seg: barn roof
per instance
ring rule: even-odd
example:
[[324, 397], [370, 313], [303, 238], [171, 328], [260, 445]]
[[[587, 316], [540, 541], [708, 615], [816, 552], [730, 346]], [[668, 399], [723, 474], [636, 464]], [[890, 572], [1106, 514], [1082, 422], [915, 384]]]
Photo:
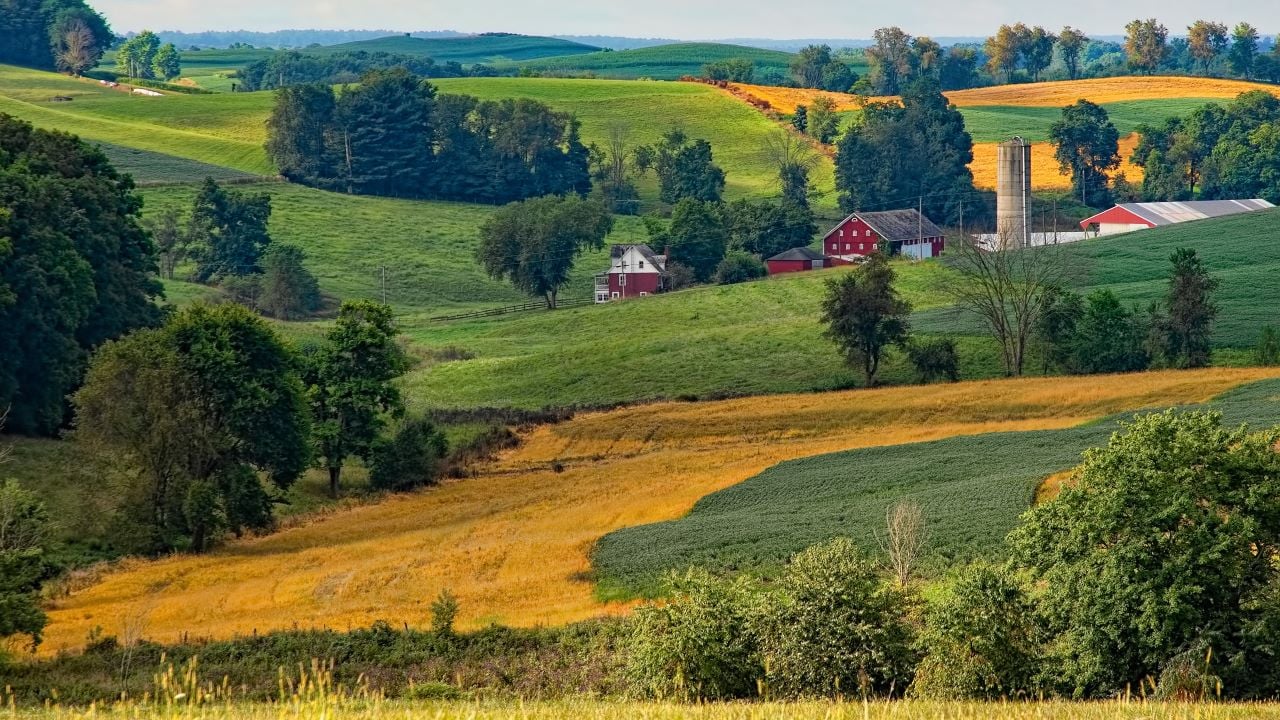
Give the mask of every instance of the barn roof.
[[915, 209], [870, 212], [857, 212], [850, 214], [823, 237], [828, 237], [850, 220], [856, 218], [860, 219], [882, 238], [891, 242], [898, 242], [916, 239], [920, 237], [929, 238], [944, 237], [944, 232], [930, 220]]
[[1267, 209], [1274, 207], [1270, 202], [1262, 199], [1248, 199], [1244, 200], [1219, 200], [1172, 202], [1121, 203], [1111, 209], [1088, 218], [1081, 222], [1081, 227], [1087, 227], [1103, 215], [1116, 209], [1121, 209], [1156, 227], [1170, 225], [1188, 221], [1225, 216]]
[[767, 261], [815, 261], [825, 259], [825, 255], [808, 247], [797, 247], [785, 251], [767, 259]]

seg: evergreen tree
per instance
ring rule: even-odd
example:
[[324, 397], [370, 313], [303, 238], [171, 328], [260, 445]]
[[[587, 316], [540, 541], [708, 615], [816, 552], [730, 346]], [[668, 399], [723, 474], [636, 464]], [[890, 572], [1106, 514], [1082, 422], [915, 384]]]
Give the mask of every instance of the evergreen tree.
[[1195, 250], [1183, 248], [1175, 251], [1171, 257], [1172, 271], [1166, 301], [1168, 315], [1164, 330], [1166, 341], [1165, 358], [1177, 367], [1206, 367], [1210, 362], [1212, 324], [1218, 310], [1212, 296], [1220, 282], [1211, 277]]
[[47, 618], [41, 606], [40, 586], [50, 575], [45, 549], [50, 523], [46, 509], [34, 493], [25, 490], [14, 480], [0, 481], [0, 641], [19, 635], [25, 635], [30, 638], [32, 649], [39, 644]]
[[363, 76], [358, 86], [345, 88], [337, 100], [334, 115], [336, 122], [335, 139], [339, 147], [340, 174], [348, 192], [393, 196], [415, 196], [422, 193], [421, 184], [432, 174], [434, 159], [432, 144], [435, 88], [429, 83], [401, 68], [382, 71], [374, 71]]
[[292, 181], [323, 186], [332, 184], [341, 155], [333, 136], [336, 99], [332, 89], [329, 85], [311, 84], [286, 87], [276, 91], [276, 102], [267, 123], [268, 130], [266, 148], [268, 154], [282, 175]]
[[321, 300], [317, 279], [304, 267], [305, 254], [295, 246], [278, 243], [270, 243], [262, 257], [263, 271], [257, 303], [266, 314], [279, 319], [294, 320], [305, 317], [319, 308]]

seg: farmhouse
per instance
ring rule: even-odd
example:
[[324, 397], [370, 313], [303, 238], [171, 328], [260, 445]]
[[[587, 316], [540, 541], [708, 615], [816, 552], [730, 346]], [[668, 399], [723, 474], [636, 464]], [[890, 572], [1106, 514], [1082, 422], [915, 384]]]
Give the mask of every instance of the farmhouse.
[[1231, 215], [1268, 209], [1274, 207], [1270, 202], [1260, 199], [1224, 200], [1168, 202], [1123, 203], [1081, 221], [1080, 228], [1098, 235], [1110, 235], [1170, 225], [1190, 221]]
[[666, 256], [655, 254], [650, 247], [644, 244], [614, 244], [610, 249], [611, 267], [605, 272], [595, 276], [595, 302], [602, 303], [617, 299], [646, 296], [662, 291], [666, 266]]
[[823, 250], [839, 264], [855, 262], [877, 250], [883, 241], [891, 247], [891, 253], [917, 258], [928, 258], [940, 255], [944, 248], [944, 235], [941, 229], [915, 209], [878, 212], [856, 212], [850, 215], [823, 237]]
[[769, 275], [773, 275], [833, 267], [833, 259], [808, 247], [796, 247], [778, 254], [767, 259], [766, 264]]

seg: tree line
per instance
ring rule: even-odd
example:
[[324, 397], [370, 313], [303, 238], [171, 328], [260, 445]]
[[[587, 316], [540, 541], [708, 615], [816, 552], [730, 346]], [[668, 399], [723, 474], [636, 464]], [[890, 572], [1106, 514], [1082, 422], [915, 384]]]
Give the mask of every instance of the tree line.
[[0, 7], [0, 63], [12, 64], [50, 70], [61, 70], [77, 75], [95, 66], [114, 41], [114, 36], [106, 19], [81, 0], [11, 0]]
[[280, 88], [268, 125], [267, 152], [285, 177], [302, 184], [350, 193], [502, 203], [548, 194], [587, 193], [590, 189], [589, 152], [580, 140], [577, 119], [527, 98], [484, 101], [465, 95], [438, 95], [433, 85], [402, 68], [366, 73], [358, 86], [345, 87], [339, 92], [321, 83]]
[[352, 51], [320, 54], [283, 51], [252, 63], [238, 71], [237, 75], [241, 82], [239, 89], [243, 91], [271, 90], [296, 85], [317, 83], [328, 85], [355, 83], [368, 72], [399, 67], [425, 78], [480, 77], [497, 74], [486, 65], [477, 64], [466, 67], [455, 61], [440, 63], [428, 57], [387, 52]]
[[120, 44], [116, 51], [116, 68], [121, 75], [132, 78], [168, 81], [177, 78], [181, 73], [181, 55], [172, 43], [162, 43], [157, 35], [149, 30], [144, 31]]

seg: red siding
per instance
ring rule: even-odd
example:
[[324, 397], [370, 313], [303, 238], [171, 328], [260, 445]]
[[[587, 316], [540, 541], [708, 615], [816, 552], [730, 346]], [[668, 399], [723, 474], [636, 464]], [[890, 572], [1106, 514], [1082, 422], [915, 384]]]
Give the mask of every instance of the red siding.
[[[814, 269], [812, 261], [796, 260], [767, 260], [768, 275], [773, 275], [796, 272], [801, 272]], [[822, 267], [832, 267], [832, 262], [830, 258], [823, 260]]]
[[868, 255], [876, 250], [880, 241], [880, 236], [859, 219], [855, 217], [849, 219], [838, 226], [824, 241], [824, 252], [829, 255]]
[[1149, 227], [1155, 227], [1151, 222], [1118, 205], [1082, 221], [1079, 227], [1086, 229], [1093, 224], [1143, 224]]
[[660, 283], [660, 276], [655, 273], [625, 273], [626, 280], [624, 285], [621, 281], [623, 273], [609, 273], [609, 286], [611, 300], [616, 292], [618, 298], [638, 297], [643, 293], [651, 295], [657, 293]]

